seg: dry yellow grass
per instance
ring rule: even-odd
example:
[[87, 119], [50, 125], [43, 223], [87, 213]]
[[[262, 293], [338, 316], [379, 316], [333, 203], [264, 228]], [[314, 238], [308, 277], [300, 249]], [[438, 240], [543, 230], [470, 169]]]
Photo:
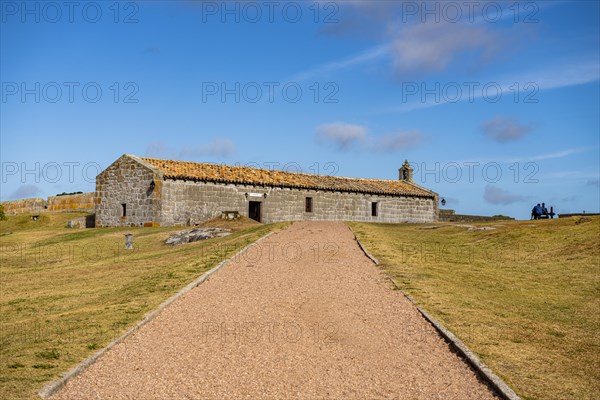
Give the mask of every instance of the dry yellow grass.
[[405, 224], [401, 225], [383, 224], [349, 223], [369, 252], [380, 260], [381, 266], [400, 287], [462, 340], [524, 399], [597, 399], [600, 393], [600, 252], [600, 217], [534, 221], [507, 221], [474, 225], [496, 227], [495, 231], [472, 230], [449, 223], [438, 229], [422, 229], [423, 225]]
[[[32, 221], [28, 215], [12, 217], [0, 223], [1, 266], [0, 271], [0, 399], [37, 398], [36, 392], [46, 382], [54, 379], [117, 337], [185, 285], [221, 261], [270, 231], [280, 228], [283, 224], [261, 225], [242, 221], [232, 226], [234, 233], [226, 237], [172, 247], [163, 243], [169, 234], [184, 228], [107, 228], [76, 230], [64, 228], [66, 220], [83, 214], [69, 213], [46, 213], [37, 221]], [[134, 233], [135, 251], [123, 250], [124, 233]]]

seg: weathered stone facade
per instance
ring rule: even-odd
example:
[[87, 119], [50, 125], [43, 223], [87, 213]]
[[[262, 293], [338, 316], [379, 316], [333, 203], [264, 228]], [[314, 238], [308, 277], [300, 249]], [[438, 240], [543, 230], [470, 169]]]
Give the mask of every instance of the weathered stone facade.
[[147, 222], [160, 222], [162, 174], [151, 166], [138, 159], [128, 156], [122, 156], [96, 177], [96, 227], [107, 226], [140, 226]]
[[[242, 185], [205, 183], [168, 180], [164, 182], [163, 200], [160, 225], [173, 225], [194, 223], [220, 216], [223, 211], [238, 210], [240, 214], [248, 217], [249, 201], [261, 202], [261, 222], [268, 223], [299, 220], [339, 220], [394, 223], [401, 222], [430, 222], [436, 220], [433, 199], [423, 198], [387, 196], [312, 190], [302, 190], [290, 188], [273, 188]], [[305, 212], [305, 197], [312, 197], [313, 212]], [[376, 216], [371, 215], [372, 202], [377, 202], [378, 211]]]
[[[339, 220], [396, 223], [405, 222], [430, 222], [438, 219], [437, 194], [418, 187], [421, 196], [358, 193], [350, 191], [329, 190], [266, 185], [215, 182], [181, 179], [166, 178], [160, 169], [138, 157], [125, 155], [110, 166], [97, 177], [96, 190], [96, 226], [137, 226], [152, 223], [164, 226], [195, 224], [221, 215], [225, 211], [237, 211], [242, 215], [251, 217], [250, 207], [260, 207], [259, 220], [264, 223], [297, 220]], [[311, 199], [311, 211], [307, 211], [307, 197]]]

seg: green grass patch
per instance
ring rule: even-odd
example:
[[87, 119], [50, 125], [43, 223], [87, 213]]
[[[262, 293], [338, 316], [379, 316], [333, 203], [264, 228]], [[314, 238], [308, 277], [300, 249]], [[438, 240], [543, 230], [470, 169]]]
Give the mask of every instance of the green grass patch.
[[[269, 232], [279, 229], [286, 224], [264, 225], [241, 221], [236, 222], [231, 235], [224, 237], [177, 246], [164, 245], [164, 240], [174, 232], [186, 229], [181, 227], [72, 229], [64, 228], [67, 220], [83, 215], [79, 213], [43, 213], [36, 222], [27, 215], [14, 216], [0, 223], [1, 264], [0, 269], [0, 399], [38, 399], [37, 392], [44, 383], [55, 379], [123, 333], [168, 298], [206, 271]], [[124, 233], [134, 233], [134, 250], [124, 250]]]
[[55, 349], [50, 349], [52, 350], [48, 350], [37, 352], [35, 354], [36, 356], [43, 359], [57, 359], [60, 357], [59, 352]]
[[507, 221], [472, 224], [478, 226], [492, 226], [496, 230], [472, 230], [452, 224], [441, 224], [439, 229], [422, 229], [424, 225], [349, 223], [352, 229], [370, 253], [379, 259], [381, 268], [393, 279], [397, 286], [408, 294], [463, 341], [524, 399], [595, 399], [600, 391], [600, 343], [598, 333], [600, 329], [600, 218], [594, 217], [581, 221], [575, 218], [534, 221]]
[[37, 369], [51, 369], [56, 367], [55, 365], [49, 364], [36, 364], [32, 365], [32, 368]]

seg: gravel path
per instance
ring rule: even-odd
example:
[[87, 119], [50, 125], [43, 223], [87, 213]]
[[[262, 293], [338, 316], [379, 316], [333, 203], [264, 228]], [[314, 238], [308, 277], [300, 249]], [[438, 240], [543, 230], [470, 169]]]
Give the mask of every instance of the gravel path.
[[383, 275], [361, 251], [347, 225], [335, 222], [298, 222], [263, 241], [213, 275], [210, 279], [175, 302], [144, 327], [108, 352], [97, 362], [55, 394], [51, 399], [217, 399], [238, 398], [261, 399], [365, 399], [378, 398], [423, 399], [483, 399], [495, 397], [476, 375], [448, 346], [401, 293], [393, 290]]

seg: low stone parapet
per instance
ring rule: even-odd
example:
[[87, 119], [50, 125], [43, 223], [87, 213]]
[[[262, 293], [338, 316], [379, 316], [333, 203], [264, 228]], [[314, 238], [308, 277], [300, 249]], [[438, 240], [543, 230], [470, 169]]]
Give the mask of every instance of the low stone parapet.
[[94, 210], [95, 192], [88, 192], [85, 193], [48, 197], [47, 208], [48, 211], [89, 211]]
[[6, 201], [1, 203], [4, 209], [5, 214], [10, 215], [22, 214], [31, 213], [38, 213], [46, 211], [47, 203], [45, 199], [39, 198], [29, 198], [20, 200]]

